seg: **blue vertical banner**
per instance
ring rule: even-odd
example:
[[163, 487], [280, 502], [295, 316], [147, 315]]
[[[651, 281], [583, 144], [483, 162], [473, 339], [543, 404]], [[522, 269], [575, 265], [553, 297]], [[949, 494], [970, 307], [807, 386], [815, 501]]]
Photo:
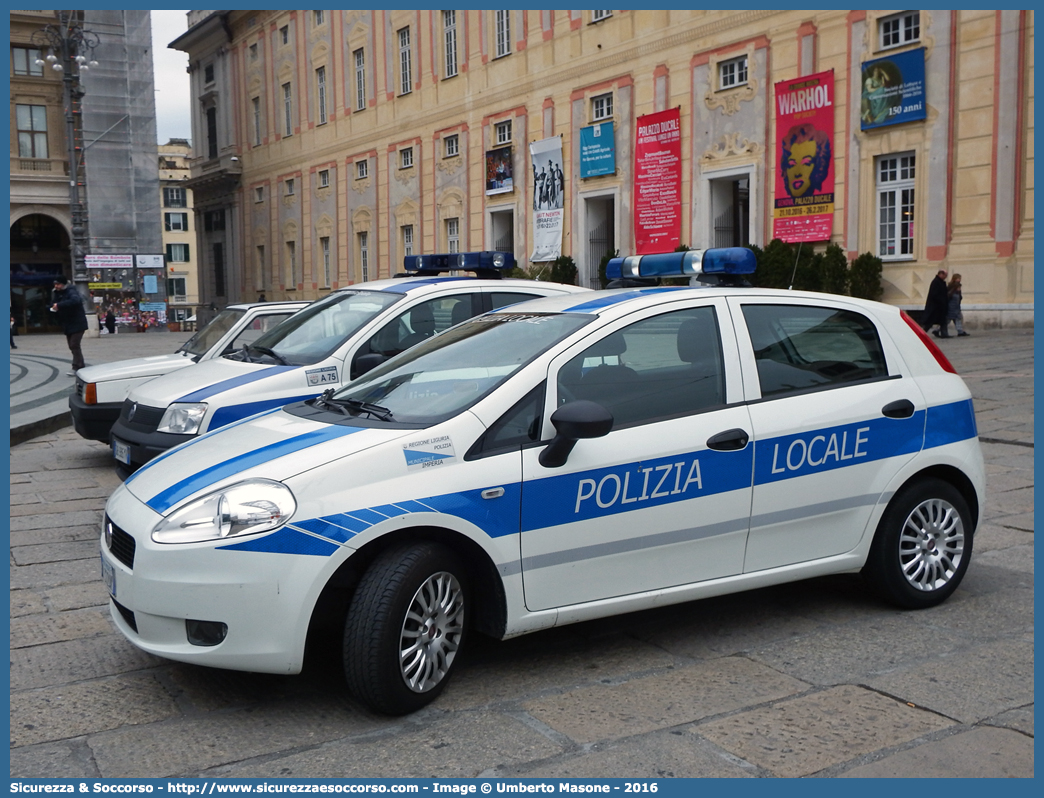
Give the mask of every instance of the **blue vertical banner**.
[[865, 62], [862, 66], [861, 107], [861, 129], [866, 130], [889, 125], [926, 119], [925, 76], [925, 48], [920, 48]]
[[614, 174], [616, 170], [615, 161], [615, 140], [613, 122], [605, 122], [580, 129], [580, 178], [586, 178]]

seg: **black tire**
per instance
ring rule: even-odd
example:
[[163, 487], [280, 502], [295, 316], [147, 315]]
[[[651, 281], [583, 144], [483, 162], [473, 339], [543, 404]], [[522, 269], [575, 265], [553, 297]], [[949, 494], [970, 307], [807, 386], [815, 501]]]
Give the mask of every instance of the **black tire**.
[[879, 595], [887, 601], [903, 608], [920, 609], [937, 605], [950, 596], [962, 581], [972, 556], [973, 531], [970, 512], [963, 497], [951, 484], [935, 478], [926, 478], [905, 486], [893, 498], [881, 520], [862, 573]]
[[420, 709], [435, 699], [446, 686], [464, 644], [470, 612], [470, 585], [463, 563], [457, 555], [446, 547], [431, 542], [418, 542], [392, 548], [378, 556], [363, 575], [350, 603], [345, 626], [343, 657], [345, 675], [351, 695], [371, 710], [390, 715], [403, 715]]

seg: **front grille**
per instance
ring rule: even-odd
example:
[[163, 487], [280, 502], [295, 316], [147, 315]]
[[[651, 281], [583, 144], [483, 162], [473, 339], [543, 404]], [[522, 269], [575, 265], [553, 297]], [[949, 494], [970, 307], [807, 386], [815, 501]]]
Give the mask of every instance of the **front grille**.
[[136, 545], [135, 539], [125, 531], [116, 525], [106, 516], [105, 522], [106, 526], [106, 536], [109, 545], [109, 549], [113, 556], [127, 567], [133, 570]]
[[123, 423], [133, 429], [144, 432], [155, 432], [167, 408], [152, 407], [133, 402], [128, 399], [124, 403], [121, 409], [120, 418]]
[[138, 632], [134, 612], [125, 607], [113, 598], [110, 597], [110, 599], [125, 621], [132, 630], [136, 633]]
[[76, 396], [82, 400], [84, 395], [85, 385], [84, 381], [79, 378], [76, 378], [75, 385], [75, 390]]

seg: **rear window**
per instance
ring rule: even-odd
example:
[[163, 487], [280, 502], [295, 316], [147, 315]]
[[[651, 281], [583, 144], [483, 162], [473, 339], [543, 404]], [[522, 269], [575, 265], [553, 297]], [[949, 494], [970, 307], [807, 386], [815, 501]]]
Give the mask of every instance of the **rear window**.
[[857, 312], [822, 307], [794, 305], [761, 305], [743, 304], [742, 310], [754, 350], [762, 396], [766, 397], [825, 388], [885, 377], [888, 371], [877, 329], [871, 320]]
[[211, 349], [230, 330], [244, 317], [246, 311], [226, 309], [200, 330], [181, 347], [179, 351], [183, 351], [195, 356], [203, 355]]

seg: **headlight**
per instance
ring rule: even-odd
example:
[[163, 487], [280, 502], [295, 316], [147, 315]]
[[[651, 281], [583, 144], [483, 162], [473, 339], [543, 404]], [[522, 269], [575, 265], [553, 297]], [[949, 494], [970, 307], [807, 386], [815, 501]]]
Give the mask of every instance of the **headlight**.
[[165, 518], [153, 530], [151, 539], [160, 544], [200, 542], [254, 534], [274, 529], [286, 523], [296, 510], [296, 502], [290, 490], [281, 483], [265, 479], [253, 479], [236, 484], [191, 502]]
[[168, 406], [158, 426], [156, 431], [177, 434], [196, 434], [199, 428], [207, 409], [206, 403], [191, 404], [187, 403], [176, 403]]

